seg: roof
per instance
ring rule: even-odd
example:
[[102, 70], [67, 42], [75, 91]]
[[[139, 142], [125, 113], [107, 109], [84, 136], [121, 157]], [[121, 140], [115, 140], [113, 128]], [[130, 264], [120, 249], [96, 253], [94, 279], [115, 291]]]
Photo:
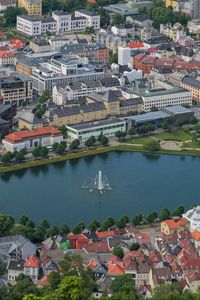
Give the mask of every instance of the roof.
[[144, 44], [141, 42], [136, 43], [138, 42], [130, 42], [130, 44], [129, 42], [127, 46], [130, 48], [144, 48]]
[[200, 241], [200, 232], [196, 230], [195, 229], [192, 233], [192, 238], [197, 241]]
[[93, 252], [100, 253], [109, 252], [108, 244], [107, 241], [102, 241], [100, 242], [95, 242], [90, 244], [90, 242], [87, 246], [87, 252]]
[[31, 268], [38, 268], [40, 265], [40, 259], [37, 257], [33, 255], [31, 256], [29, 256], [26, 260], [24, 264], [24, 267]]
[[185, 76], [182, 80], [183, 83], [187, 84], [196, 88], [200, 89], [200, 80], [198, 80], [190, 76]]
[[118, 119], [103, 119], [105, 120], [101, 120], [93, 122], [88, 122], [76, 124], [70, 125], [67, 126], [75, 130], [89, 129], [90, 128], [99, 127], [103, 125], [109, 125], [114, 124], [112, 125], [119, 123], [121, 123], [126, 122]]
[[27, 122], [33, 124], [38, 124], [42, 123], [42, 120], [40, 119], [34, 114], [28, 111], [27, 111], [20, 117], [19, 118], [19, 119]]
[[107, 231], [96, 231], [96, 234], [99, 239], [104, 238], [111, 237], [109, 236], [114, 236], [115, 235], [113, 231], [111, 230]]
[[41, 286], [42, 287], [48, 285], [49, 281], [49, 277], [48, 279], [49, 275], [47, 274], [45, 275], [40, 279], [37, 281], [37, 286]]
[[162, 224], [166, 224], [168, 227], [168, 228], [172, 230], [175, 229], [179, 228], [179, 227], [184, 225], [186, 224], [186, 220], [184, 220], [183, 218], [177, 221], [172, 219], [163, 221]]
[[47, 126], [49, 127], [39, 128], [35, 130], [29, 131], [31, 130], [23, 130], [18, 132], [14, 132], [6, 136], [5, 135], [5, 140], [9, 141], [10, 142], [19, 142], [26, 139], [31, 138], [33, 138], [39, 136], [52, 135], [56, 135], [60, 134], [61, 136], [61, 132], [56, 128], [51, 126]]
[[24, 267], [24, 261], [22, 260], [17, 261], [15, 260], [10, 260], [8, 267], [8, 270], [10, 270], [23, 271]]
[[76, 13], [76, 11], [89, 16], [94, 16], [98, 15], [98, 14], [85, 9], [80, 9], [75, 11]]
[[12, 52], [8, 51], [0, 51], [0, 58], [3, 58], [1, 59], [6, 58], [14, 58], [15, 56], [16, 55]]
[[131, 116], [122, 117], [122, 119], [131, 120], [132, 120], [136, 123], [140, 123], [149, 121], [153, 121], [169, 117], [170, 116], [166, 113], [161, 111], [154, 111], [156, 112], [151, 112], [139, 115], [135, 115]]
[[24, 42], [22, 40], [18, 39], [12, 39], [9, 41], [11, 44], [11, 49], [15, 49], [22, 48], [24, 46]]

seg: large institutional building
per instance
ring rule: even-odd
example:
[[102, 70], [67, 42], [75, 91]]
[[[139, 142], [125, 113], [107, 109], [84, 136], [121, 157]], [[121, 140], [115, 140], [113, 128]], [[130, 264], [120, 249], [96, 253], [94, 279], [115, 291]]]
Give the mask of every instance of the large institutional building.
[[52, 13], [52, 17], [42, 17], [36, 14], [31, 14], [27, 15], [17, 16], [17, 30], [22, 33], [28, 36], [35, 36], [43, 34], [48, 32], [55, 33], [59, 33], [75, 31], [84, 31], [88, 27], [92, 27], [95, 29], [100, 29], [100, 17], [98, 14], [92, 13], [86, 10], [82, 9], [83, 10], [75, 11], [75, 16], [70, 15], [66, 12], [60, 11], [55, 11]]
[[26, 9], [27, 12], [29, 16], [42, 16], [42, 0], [18, 0], [18, 7], [20, 7]]

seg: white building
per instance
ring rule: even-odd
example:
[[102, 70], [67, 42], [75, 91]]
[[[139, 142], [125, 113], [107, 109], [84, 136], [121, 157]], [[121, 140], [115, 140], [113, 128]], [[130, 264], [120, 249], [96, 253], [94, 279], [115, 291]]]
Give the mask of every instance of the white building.
[[10, 51], [11, 52], [7, 51], [5, 51], [0, 52], [0, 64], [1, 68], [3, 66], [14, 65], [16, 64], [16, 60], [15, 53]]
[[40, 128], [31, 131], [27, 130], [23, 130], [18, 132], [14, 132], [6, 136], [5, 137], [2, 141], [3, 145], [7, 151], [13, 152], [22, 150], [23, 149], [32, 150], [37, 147], [39, 146], [43, 146], [47, 147], [51, 146], [55, 143], [59, 143], [63, 140], [63, 136], [61, 132], [57, 129], [53, 127], [49, 126], [48, 127]]
[[84, 10], [75, 11], [75, 17], [65, 12], [61, 11], [55, 11], [52, 13], [52, 17], [29, 16], [27, 15], [17, 16], [17, 30], [22, 33], [31, 36], [40, 35], [49, 32], [54, 33], [58, 33], [76, 31], [84, 31], [88, 27], [92, 27], [95, 29], [100, 29], [100, 15], [95, 14], [83, 9]]
[[190, 21], [189, 21], [187, 25], [188, 28], [190, 33], [192, 33], [196, 34], [200, 29], [200, 19], [194, 19]]
[[115, 25], [111, 27], [111, 30], [115, 35], [123, 37], [126, 37], [127, 33], [127, 30], [125, 26], [123, 25]]
[[117, 131], [122, 131], [122, 132], [126, 131], [126, 121], [122, 120], [114, 119], [106, 119], [98, 121], [82, 123], [78, 124], [71, 125], [66, 126], [68, 130], [68, 136], [72, 141], [78, 138], [80, 142], [85, 142], [89, 137], [93, 136], [96, 138], [101, 134], [102, 134], [108, 137], [113, 137]]
[[54, 36], [56, 37], [52, 37], [49, 39], [49, 43], [50, 45], [51, 51], [60, 51], [60, 48], [65, 45], [69, 43], [69, 39], [63, 36]]
[[195, 230], [200, 232], [200, 207], [199, 205], [189, 210], [184, 214], [183, 215], [182, 217], [189, 221], [190, 225], [190, 230], [191, 232], [195, 231]]
[[40, 261], [38, 257], [33, 255], [29, 257], [28, 256], [24, 264], [24, 273], [27, 277], [28, 276], [35, 282], [37, 281], [39, 277]]
[[140, 50], [140, 51], [144, 50], [149, 47], [147, 46], [145, 49], [145, 45], [143, 43], [139, 43], [135, 42], [137, 43], [129, 43], [126, 47], [125, 43], [123, 46], [119, 46], [118, 49], [118, 64], [121, 65], [127, 65], [131, 64], [132, 66], [132, 61], [133, 59], [131, 55], [132, 50]]

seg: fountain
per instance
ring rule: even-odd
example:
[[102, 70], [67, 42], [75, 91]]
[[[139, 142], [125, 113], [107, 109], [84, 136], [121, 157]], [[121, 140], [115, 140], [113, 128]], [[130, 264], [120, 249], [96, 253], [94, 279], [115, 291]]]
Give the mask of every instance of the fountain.
[[105, 174], [104, 175], [100, 169], [97, 174], [96, 174], [94, 178], [89, 177], [86, 181], [82, 186], [82, 188], [88, 189], [91, 192], [95, 190], [99, 191], [102, 195], [105, 190], [109, 190], [112, 189], [108, 180], [107, 176]]

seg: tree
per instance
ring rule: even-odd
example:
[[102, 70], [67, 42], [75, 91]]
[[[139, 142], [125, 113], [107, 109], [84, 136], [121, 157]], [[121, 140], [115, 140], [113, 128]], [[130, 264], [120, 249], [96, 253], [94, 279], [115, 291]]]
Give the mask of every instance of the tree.
[[16, 162], [20, 163], [21, 162], [24, 160], [24, 153], [21, 151], [17, 153], [15, 157]]
[[160, 218], [159, 216], [160, 220], [160, 221], [164, 221], [170, 218], [170, 213], [168, 209], [167, 208], [163, 208], [165, 209], [162, 209], [160, 213]]
[[118, 13], [115, 13], [112, 18], [112, 25], [119, 25], [124, 23], [124, 19], [122, 15]]
[[185, 210], [186, 209], [182, 206], [178, 206], [175, 210], [172, 215], [175, 216], [180, 216], [180, 217], [184, 214]]
[[152, 140], [148, 142], [145, 146], [145, 150], [153, 152], [156, 151], [160, 150], [160, 143], [156, 140]]
[[48, 221], [49, 220], [44, 219], [41, 223], [42, 228], [44, 228], [45, 232], [50, 226], [50, 225]]
[[80, 141], [77, 139], [76, 139], [70, 144], [69, 149], [70, 147], [70, 150], [74, 151], [72, 150], [77, 150], [78, 149], [80, 145]]
[[62, 234], [68, 234], [70, 232], [70, 228], [65, 224], [64, 224], [60, 226], [59, 229], [59, 233]]
[[54, 271], [50, 273], [48, 277], [49, 287], [50, 285], [51, 290], [53, 290], [57, 289], [61, 281], [61, 277], [59, 272], [54, 272]]
[[103, 230], [107, 230], [112, 227], [115, 223], [114, 219], [112, 217], [108, 217], [104, 222], [102, 226]]
[[13, 153], [9, 152], [8, 152], [1, 157], [1, 162], [5, 164], [6, 164], [10, 163], [13, 158], [14, 158]]
[[131, 244], [131, 246], [129, 248], [130, 251], [137, 251], [140, 247], [140, 245], [138, 243], [135, 243]]
[[60, 143], [61, 144], [58, 144], [55, 152], [60, 155], [64, 154], [65, 152], [65, 146], [64, 145]]
[[124, 252], [122, 248], [117, 246], [115, 247], [114, 247], [112, 251], [113, 255], [114, 255], [122, 259], [124, 256]]
[[65, 125], [63, 125], [59, 127], [59, 129], [62, 133], [65, 139], [66, 137], [67, 139], [67, 133], [68, 131]]
[[44, 146], [45, 147], [41, 147], [40, 152], [40, 156], [44, 157], [48, 157], [49, 151], [49, 149], [48, 148]]
[[153, 293], [153, 299], [155, 300], [160, 299], [164, 300], [179, 299], [181, 299], [177, 296], [180, 295], [180, 285], [179, 287], [178, 283], [169, 283], [165, 284], [158, 285], [154, 288]]
[[127, 223], [129, 222], [129, 220], [128, 216], [123, 216], [116, 221], [116, 226], [119, 228], [125, 228]]
[[107, 146], [109, 142], [109, 140], [105, 135], [101, 134], [100, 134], [97, 139], [100, 144], [104, 146]]
[[134, 128], [132, 127], [128, 130], [128, 133], [132, 138], [135, 134], [136, 133]]
[[81, 233], [85, 228], [85, 223], [83, 222], [81, 222], [79, 223], [72, 228], [72, 232], [75, 234]]
[[132, 218], [132, 224], [136, 226], [140, 224], [143, 220], [143, 216], [144, 215], [140, 214], [135, 216]]
[[100, 228], [101, 225], [99, 221], [95, 219], [89, 224], [88, 228], [92, 231], [96, 231], [99, 227]]
[[146, 218], [146, 221], [151, 224], [152, 223], [153, 223], [158, 216], [159, 215], [155, 212], [152, 212], [148, 214]]
[[94, 27], [86, 27], [85, 32], [87, 34], [94, 34], [95, 32]]
[[96, 138], [93, 136], [89, 137], [85, 142], [85, 146], [89, 148], [93, 146], [94, 146], [94, 145], [96, 142]]
[[13, 218], [9, 215], [4, 213], [0, 213], [0, 237], [2, 237], [10, 234], [10, 232], [13, 228], [14, 227], [14, 223], [15, 223]]
[[7, 7], [4, 11], [4, 17], [6, 20], [6, 25], [10, 25], [12, 26], [16, 24], [16, 20], [17, 16], [22, 15], [26, 15], [27, 13], [26, 9], [18, 7], [16, 7], [10, 6], [12, 7]]
[[115, 278], [112, 282], [111, 286], [112, 290], [114, 293], [119, 292], [124, 292], [128, 293], [132, 291], [134, 291], [134, 287], [133, 280], [131, 276], [132, 275], [126, 274], [124, 275], [120, 275], [116, 277]]
[[29, 220], [29, 217], [25, 216], [27, 215], [23, 215], [20, 217], [20, 221], [19, 221], [21, 225], [24, 225], [25, 226]]
[[119, 63], [118, 62], [118, 54], [117, 53], [109, 52], [109, 61], [108, 61], [110, 66], [111, 65], [114, 63], [115, 64]]
[[122, 136], [122, 131], [119, 131], [115, 132], [115, 137], [117, 137], [119, 141], [121, 140]]
[[169, 119], [164, 119], [161, 124], [161, 127], [166, 130], [169, 129], [170, 124], [168, 120]]

